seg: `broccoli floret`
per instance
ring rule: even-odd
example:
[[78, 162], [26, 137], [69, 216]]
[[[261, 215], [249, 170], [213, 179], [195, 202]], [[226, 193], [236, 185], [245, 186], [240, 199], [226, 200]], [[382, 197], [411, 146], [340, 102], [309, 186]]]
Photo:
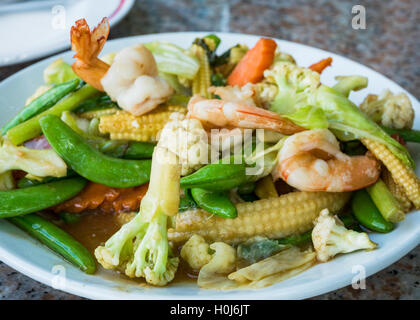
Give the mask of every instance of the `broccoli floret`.
[[367, 87], [368, 83], [368, 78], [361, 76], [338, 76], [334, 78], [339, 81], [337, 83], [333, 88], [336, 90], [342, 93], [344, 96], [348, 97], [351, 91], [358, 91]]
[[412, 129], [414, 118], [414, 110], [408, 97], [405, 93], [401, 93], [395, 96], [390, 90], [385, 90], [379, 97], [372, 94], [368, 95], [359, 107], [365, 114], [369, 116], [372, 120], [385, 126], [397, 129]]
[[366, 233], [346, 229], [341, 221], [335, 215], [334, 217], [330, 215], [328, 209], [325, 209], [321, 211], [314, 228], [312, 232], [312, 239], [315, 250], [317, 254], [317, 259], [322, 262], [325, 262], [329, 260], [339, 253], [347, 253], [363, 249], [374, 249], [377, 245], [371, 241]]
[[151, 177], [148, 191], [142, 200], [139, 214], [127, 223], [102, 246], [95, 249], [95, 256], [104, 268], [122, 270], [128, 277], [144, 277], [148, 283], [158, 286], [164, 286], [173, 279], [179, 263], [179, 259], [173, 256], [170, 249], [167, 236], [167, 229], [168, 217], [177, 214], [179, 205], [179, 189], [180, 167], [177, 155], [158, 145], [153, 153], [152, 162]]

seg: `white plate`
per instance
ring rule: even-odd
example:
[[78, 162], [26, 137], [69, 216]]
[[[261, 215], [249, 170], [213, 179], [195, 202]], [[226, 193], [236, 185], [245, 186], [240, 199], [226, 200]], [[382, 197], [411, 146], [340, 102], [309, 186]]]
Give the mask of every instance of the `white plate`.
[[62, 0], [53, 2], [44, 0], [35, 2], [42, 6], [33, 9], [34, 2], [26, 2], [17, 6], [24, 6], [25, 10], [18, 11], [14, 10], [7, 10], [3, 7], [0, 7], [0, 40], [3, 45], [0, 51], [0, 67], [2, 66], [20, 63], [45, 56], [70, 47], [69, 39], [70, 29], [74, 22], [81, 18], [85, 18], [90, 25], [94, 25], [104, 17], [109, 17], [111, 27], [116, 24], [130, 11], [135, 1], [133, 0], [82, 0], [76, 1]]
[[[134, 283], [117, 277], [114, 273], [102, 270], [97, 275], [87, 275], [72, 266], [17, 228], [5, 221], [0, 221], [0, 259], [10, 266], [31, 277], [50, 286], [58, 282], [56, 274], [65, 269], [66, 281], [62, 290], [84, 297], [96, 299], [299, 299], [319, 295], [349, 285], [354, 277], [360, 274], [360, 266], [362, 266], [367, 276], [377, 272], [401, 258], [420, 243], [420, 212], [415, 212], [407, 215], [406, 219], [390, 234], [372, 234], [372, 240], [379, 244], [379, 249], [369, 252], [358, 252], [341, 256], [328, 263], [320, 264], [293, 278], [267, 288], [258, 290], [228, 291], [200, 290], [194, 283], [178, 283], [165, 288], [143, 288]], [[382, 89], [388, 88], [395, 92], [400, 92], [405, 90], [375, 71], [335, 54], [287, 41], [277, 40], [280, 48], [286, 52], [293, 54], [299, 65], [307, 66], [323, 58], [330, 56], [334, 59], [333, 66], [325, 70], [322, 76], [323, 83], [331, 85], [335, 75], [350, 75], [357, 74], [369, 77], [369, 87], [350, 96], [358, 104], [367, 93], [380, 93]], [[5, 123], [23, 104], [25, 100], [42, 82], [42, 70], [57, 57], [53, 57], [22, 70], [0, 84], [0, 96], [1, 124]], [[110, 41], [106, 44], [104, 53], [111, 52], [136, 43], [157, 40], [164, 40], [186, 47], [196, 38], [206, 33], [167, 33], [127, 38]], [[222, 40], [221, 51], [239, 42], [252, 46], [260, 37], [247, 35], [220, 33]], [[420, 160], [420, 148], [410, 145], [410, 150], [419, 168]], [[413, 96], [408, 94], [417, 112], [420, 112], [419, 103]], [[71, 52], [62, 55], [66, 61], [71, 62]], [[420, 116], [415, 119], [415, 127], [420, 129]], [[59, 264], [65, 268], [53, 267]]]

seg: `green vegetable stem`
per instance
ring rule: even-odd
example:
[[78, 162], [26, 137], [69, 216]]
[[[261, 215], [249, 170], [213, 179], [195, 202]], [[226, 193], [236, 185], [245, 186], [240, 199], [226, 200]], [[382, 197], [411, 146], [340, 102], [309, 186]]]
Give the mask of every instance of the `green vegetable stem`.
[[65, 96], [70, 93], [74, 91], [78, 86], [80, 82], [79, 78], [69, 81], [55, 86], [37, 98], [33, 100], [30, 104], [26, 106], [13, 118], [2, 128], [2, 135], [6, 134], [8, 130], [46, 110], [50, 108], [54, 105]]
[[73, 110], [78, 107], [81, 103], [87, 99], [92, 97], [99, 93], [96, 89], [89, 85], [85, 85], [80, 89], [70, 94], [61, 100], [56, 104], [52, 107], [48, 109], [26, 121], [12, 128], [7, 132], [7, 136], [14, 145], [18, 145], [41, 134], [40, 121], [41, 118], [46, 115], [53, 115], [60, 116], [64, 111], [68, 111]]

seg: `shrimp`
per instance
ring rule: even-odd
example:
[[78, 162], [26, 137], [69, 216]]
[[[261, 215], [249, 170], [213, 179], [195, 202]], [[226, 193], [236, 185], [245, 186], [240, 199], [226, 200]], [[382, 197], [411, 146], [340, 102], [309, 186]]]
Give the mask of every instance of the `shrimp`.
[[73, 65], [73, 69], [77, 75], [89, 84], [101, 91], [105, 91], [113, 101], [116, 101], [121, 108], [136, 116], [144, 114], [152, 110], [165, 101], [173, 94], [173, 90], [168, 83], [158, 76], [158, 70], [156, 62], [151, 52], [144, 46], [140, 44], [125, 48], [117, 53], [111, 66], [98, 58], [98, 56], [104, 45], [109, 33], [109, 24], [107, 18], [104, 18], [100, 24], [91, 32], [88, 25], [84, 19], [78, 20], [71, 30], [71, 37], [72, 49], [77, 52], [75, 56], [76, 61]]
[[205, 99], [195, 94], [190, 100], [188, 106], [188, 113], [186, 117], [198, 119], [207, 127], [231, 127], [255, 129], [265, 129], [279, 132], [287, 135], [302, 131], [304, 129], [296, 125], [291, 121], [282, 117], [276, 113], [257, 107], [235, 102], [229, 102], [217, 99]]
[[377, 181], [380, 173], [380, 165], [378, 160], [368, 155], [360, 156], [349, 156], [341, 152], [339, 147], [339, 143], [333, 134], [328, 129], [316, 129], [298, 133], [286, 139], [283, 146], [278, 155], [278, 161], [272, 173], [274, 180], [281, 178], [290, 185], [302, 191], [316, 191], [343, 192], [357, 190], [373, 184]]
[[251, 106], [256, 106], [255, 102], [252, 98], [256, 96], [254, 84], [248, 83], [242, 87], [236, 86], [214, 87], [210, 87], [208, 90], [209, 92], [219, 96], [222, 100], [230, 102], [241, 103]]
[[110, 29], [108, 18], [104, 18], [95, 29], [91, 32], [89, 27], [85, 19], [79, 19], [71, 29], [71, 40], [72, 50], [76, 52], [75, 56], [76, 60], [72, 67], [74, 71], [80, 78], [100, 91], [104, 91], [101, 80], [107, 72], [110, 66], [97, 57], [102, 50], [108, 37]]

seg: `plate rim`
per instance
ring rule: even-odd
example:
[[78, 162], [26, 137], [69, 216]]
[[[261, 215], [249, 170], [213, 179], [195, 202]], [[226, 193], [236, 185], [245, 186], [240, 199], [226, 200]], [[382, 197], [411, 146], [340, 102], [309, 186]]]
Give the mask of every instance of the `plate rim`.
[[[202, 290], [208, 293], [203, 295], [170, 296], [154, 293], [160, 288], [145, 293], [128, 293], [120, 291], [116, 294], [107, 294], [115, 289], [106, 288], [103, 290], [87, 290], [88, 287], [95, 289], [102, 286], [95, 284], [85, 284], [78, 280], [67, 279], [68, 283], [65, 292], [92, 299], [141, 299], [145, 300], [158, 299], [170, 300], [175, 299], [180, 299], [184, 300], [191, 299], [197, 300], [206, 299], [218, 299], [219, 290]], [[0, 260], [25, 275], [50, 287], [51, 287], [51, 274], [39, 267], [28, 262], [14, 253], [9, 251], [0, 245]], [[340, 274], [336, 274], [328, 277], [328, 284], [324, 285], [320, 282], [318, 286], [312, 286], [312, 290], [303, 290], [305, 284], [293, 285], [299, 293], [294, 295], [291, 299], [302, 299], [315, 296], [339, 289], [350, 284], [351, 274], [346, 277]], [[379, 262], [367, 264], [366, 273], [367, 277], [382, 270], [401, 258], [420, 244], [420, 228], [417, 233], [410, 236], [409, 243], [404, 246], [404, 250], [400, 250], [390, 258], [386, 259], [381, 259]], [[324, 54], [332, 54], [343, 59], [348, 63], [356, 64], [360, 67], [367, 69], [376, 76], [384, 78], [391, 82], [405, 92], [418, 103], [417, 99], [412, 94], [402, 87], [396, 82], [376, 71], [360, 63], [333, 52], [296, 42], [269, 37], [281, 43], [286, 43], [300, 47], [304, 49], [316, 50]], [[234, 299], [250, 299], [249, 294], [251, 294], [253, 299], [279, 299], [275, 295], [275, 288], [271, 290], [274, 294], [267, 297], [267, 288], [255, 290], [241, 290], [225, 291], [226, 293], [235, 293], [231, 295], [223, 295], [223, 299], [229, 300]], [[210, 32], [208, 31], [190, 31], [186, 32], [179, 32], [157, 33], [133, 36], [114, 39], [107, 42], [111, 43], [122, 42], [129, 40], [141, 39], [147, 37], [169, 37], [177, 35], [187, 34], [191, 36], [201, 36]], [[41, 60], [19, 71], [0, 82], [0, 89], [8, 82], [20, 77], [24, 73], [38, 67], [38, 65], [72, 52], [69, 50]], [[253, 38], [258, 39], [261, 35], [225, 32], [212, 32], [222, 37], [225, 36], [236, 36]], [[322, 279], [311, 281], [317, 284]]]
[[[41, 50], [36, 53], [32, 54], [28, 54], [28, 55], [21, 59], [16, 58], [9, 62], [2, 62], [0, 59], [0, 68], [12, 67], [18, 64], [30, 62], [30, 61], [39, 59], [46, 56], [50, 55], [63, 50], [70, 48], [70, 44], [59, 44], [59, 45]], [[115, 26], [127, 15], [135, 4], [135, 0], [118, 0], [119, 2], [116, 9], [110, 13], [111, 18], [109, 20], [110, 24], [110, 28]], [[61, 53], [62, 54], [66, 53], [66, 51]], [[45, 61], [44, 60], [38, 62]]]

